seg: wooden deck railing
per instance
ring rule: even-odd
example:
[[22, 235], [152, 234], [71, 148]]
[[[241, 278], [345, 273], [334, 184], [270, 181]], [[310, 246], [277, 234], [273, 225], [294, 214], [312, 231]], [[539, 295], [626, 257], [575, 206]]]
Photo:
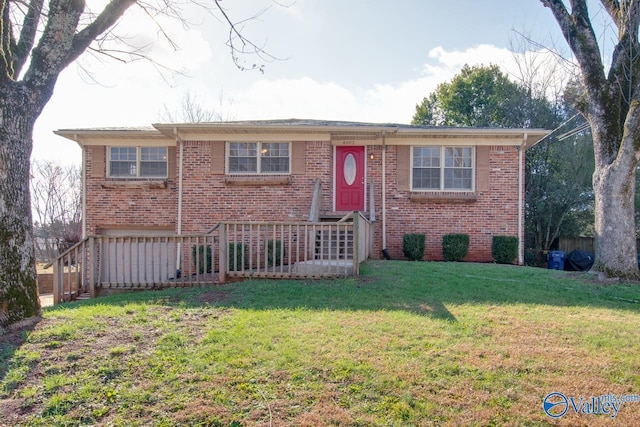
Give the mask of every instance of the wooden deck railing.
[[88, 249], [89, 239], [84, 239], [57, 257], [53, 264], [53, 290], [54, 304], [69, 300], [75, 299], [80, 295], [88, 292], [95, 296], [95, 287], [88, 285], [93, 277], [94, 268], [89, 267], [95, 263], [95, 252]]
[[369, 256], [371, 241], [370, 222], [358, 211], [338, 223], [304, 222], [272, 222], [266, 223], [244, 222], [221, 222], [210, 234], [198, 235], [131, 236], [90, 236], [58, 257], [54, 263], [54, 303], [72, 300], [83, 294], [96, 295], [98, 289], [144, 289], [199, 286], [226, 282], [229, 277], [256, 278], [314, 278], [359, 275], [359, 264]]
[[166, 287], [184, 287], [208, 285], [218, 283], [218, 235], [168, 235], [166, 236], [91, 236], [85, 239], [58, 257], [54, 263], [54, 303], [75, 299], [80, 295], [88, 293], [92, 297], [96, 296], [96, 288], [111, 289], [150, 289]]

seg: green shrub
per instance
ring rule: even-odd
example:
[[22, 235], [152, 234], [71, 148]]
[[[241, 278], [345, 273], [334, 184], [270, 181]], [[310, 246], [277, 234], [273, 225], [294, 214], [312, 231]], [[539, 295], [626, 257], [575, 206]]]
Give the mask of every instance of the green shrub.
[[405, 256], [411, 261], [422, 260], [424, 255], [425, 247], [425, 234], [417, 233], [411, 233], [403, 235], [403, 252]]
[[463, 261], [468, 252], [470, 241], [468, 234], [448, 234], [443, 236], [442, 244], [443, 256], [446, 261]]
[[197, 269], [199, 274], [203, 274], [205, 271], [206, 266], [206, 272], [208, 273], [212, 272], [212, 250], [211, 246], [203, 245], [195, 246], [195, 244], [192, 248], [192, 257], [194, 264], [194, 269]]
[[241, 271], [248, 266], [248, 261], [246, 258], [246, 247], [244, 243], [229, 243], [228, 248], [228, 263], [230, 271]]
[[492, 255], [496, 262], [502, 264], [511, 264], [518, 255], [518, 241], [517, 237], [511, 236], [494, 236], [492, 243]]
[[[266, 242], [266, 249], [268, 266], [281, 265], [281, 255], [284, 256], [286, 250], [282, 250], [282, 240], [275, 240], [271, 239]], [[275, 246], [273, 245], [275, 241]]]

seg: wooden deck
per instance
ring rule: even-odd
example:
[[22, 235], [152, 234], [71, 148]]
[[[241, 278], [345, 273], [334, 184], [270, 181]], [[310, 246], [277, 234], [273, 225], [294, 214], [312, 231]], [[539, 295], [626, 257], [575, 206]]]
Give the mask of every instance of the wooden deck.
[[358, 275], [360, 263], [368, 258], [372, 239], [372, 232], [369, 221], [359, 212], [355, 212], [337, 222], [221, 222], [209, 234], [191, 235], [135, 236], [90, 236], [58, 257], [54, 264], [54, 282], [53, 289], [54, 303], [74, 300], [86, 294], [94, 298], [102, 289], [155, 289], [169, 287], [188, 287], [221, 284], [232, 278], [316, 278]]

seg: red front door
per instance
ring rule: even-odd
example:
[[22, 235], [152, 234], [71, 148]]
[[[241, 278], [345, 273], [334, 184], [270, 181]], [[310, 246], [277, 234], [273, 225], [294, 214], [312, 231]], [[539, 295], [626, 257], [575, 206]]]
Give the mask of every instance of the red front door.
[[335, 184], [335, 207], [336, 211], [364, 211], [365, 203], [365, 146], [336, 146], [336, 153]]

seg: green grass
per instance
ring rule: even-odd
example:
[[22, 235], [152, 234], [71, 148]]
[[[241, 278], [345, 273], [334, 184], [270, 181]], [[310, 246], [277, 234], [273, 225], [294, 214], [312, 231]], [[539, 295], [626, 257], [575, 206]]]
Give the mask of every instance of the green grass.
[[398, 425], [630, 425], [640, 418], [640, 403], [625, 403], [614, 422], [609, 417], [569, 414], [556, 423], [543, 413], [541, 403], [546, 394], [556, 390], [571, 396], [591, 397], [610, 393], [640, 394], [640, 287], [636, 284], [597, 284], [586, 275], [504, 265], [386, 261], [364, 263], [361, 278], [315, 281], [255, 280], [208, 288], [129, 293], [49, 308], [36, 326], [22, 332], [0, 336], [0, 418], [11, 425], [47, 426], [52, 425], [200, 425], [223, 426], [280, 425]]

